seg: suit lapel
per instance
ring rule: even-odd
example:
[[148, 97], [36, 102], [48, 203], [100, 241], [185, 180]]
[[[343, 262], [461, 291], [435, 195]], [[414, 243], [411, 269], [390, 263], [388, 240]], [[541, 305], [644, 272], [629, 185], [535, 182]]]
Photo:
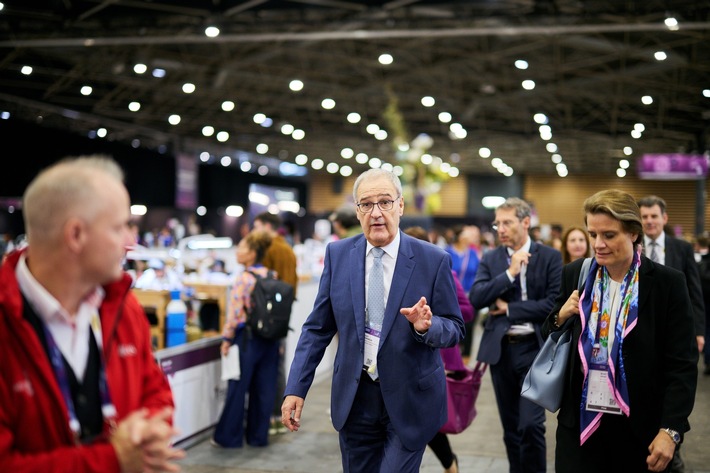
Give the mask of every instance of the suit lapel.
[[388, 296], [380, 343], [380, 347], [388, 335], [397, 317], [404, 317], [398, 312], [402, 305], [403, 297], [416, 265], [413, 259], [413, 253], [406, 234], [401, 233], [401, 237], [399, 251], [395, 268]]
[[638, 309], [638, 313], [640, 314], [644, 313], [644, 306], [648, 300], [652, 291], [651, 291], [654, 285], [653, 266], [653, 262], [643, 256], [639, 270], [639, 286]]
[[364, 347], [365, 315], [365, 250], [367, 246], [365, 238], [361, 238], [350, 250], [349, 259], [349, 267], [353, 269], [350, 272], [350, 284], [351, 288], [353, 312], [358, 339], [361, 347]]

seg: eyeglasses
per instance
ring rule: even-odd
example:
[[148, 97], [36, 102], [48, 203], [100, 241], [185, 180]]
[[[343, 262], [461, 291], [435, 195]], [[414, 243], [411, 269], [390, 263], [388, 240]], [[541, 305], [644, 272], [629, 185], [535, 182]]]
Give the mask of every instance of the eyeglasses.
[[357, 204], [358, 210], [362, 213], [369, 213], [373, 211], [375, 204], [382, 211], [388, 211], [393, 209], [394, 203], [402, 196], [398, 196], [395, 200], [381, 200], [377, 202], [365, 202]]
[[498, 222], [500, 221], [495, 221], [491, 224], [493, 231], [498, 231], [500, 227], [501, 228], [510, 229], [516, 222], [512, 220], [505, 220], [505, 221]]

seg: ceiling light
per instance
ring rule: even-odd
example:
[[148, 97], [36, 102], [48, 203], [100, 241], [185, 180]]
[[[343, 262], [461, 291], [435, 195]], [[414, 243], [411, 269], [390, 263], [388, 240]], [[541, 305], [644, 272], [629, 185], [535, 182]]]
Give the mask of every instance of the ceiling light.
[[619, 178], [622, 178], [626, 176], [626, 170], [621, 168], [617, 169], [616, 173]]
[[353, 157], [354, 155], [354, 151], [350, 148], [346, 147], [341, 150], [340, 155], [345, 159], [349, 159]]
[[312, 160], [311, 165], [312, 168], [318, 170], [323, 168], [324, 164], [323, 160], [319, 158], [317, 158]]
[[80, 93], [85, 96], [87, 96], [91, 94], [93, 90], [91, 86], [84, 86], [80, 89]]
[[677, 20], [673, 17], [667, 17], [664, 22], [668, 29], [672, 31], [675, 31], [679, 29], [679, 25]]
[[163, 69], [159, 68], [155, 68], [152, 72], [153, 77], [160, 78], [164, 77], [166, 75], [166, 71]]
[[268, 174], [269, 170], [268, 166], [264, 165], [262, 165], [258, 167], [257, 172], [260, 176], [265, 176]]
[[630, 132], [631, 136], [635, 139], [639, 139], [642, 135], [640, 131], [635, 129]]
[[368, 124], [366, 128], [366, 131], [371, 134], [374, 134], [381, 129], [380, 128], [377, 124], [371, 123], [373, 124]]
[[568, 174], [568, 170], [565, 168], [557, 171], [559, 176], [562, 177], [566, 177]]
[[496, 157], [491, 160], [491, 165], [496, 169], [503, 164], [504, 164], [501, 158]]
[[462, 128], [453, 132], [454, 137], [457, 139], [462, 139], [466, 138], [467, 134], [467, 130], [466, 130]]
[[139, 204], [135, 204], [130, 206], [130, 209], [131, 215], [140, 216], [145, 215], [147, 212], [147, 207], [144, 205]]
[[658, 51], [654, 53], [655, 60], [662, 61], [666, 59], [667, 59], [667, 54], [663, 51]]
[[387, 162], [386, 162], [382, 164], [381, 168], [384, 170], [391, 172], [393, 171], [393, 165]]
[[220, 35], [220, 29], [214, 26], [208, 26], [205, 30], [205, 34], [207, 37], [214, 38]]
[[216, 138], [219, 142], [226, 142], [229, 138], [229, 133], [225, 131], [221, 131], [217, 133]]
[[378, 60], [380, 64], [385, 65], [389, 65], [393, 63], [393, 56], [387, 53], [384, 53], [379, 56]]
[[449, 125], [449, 129], [452, 133], [456, 133], [458, 131], [463, 129], [463, 127], [460, 123], [454, 122]]
[[533, 90], [535, 87], [535, 82], [532, 80], [524, 80], [522, 83], [522, 87], [526, 90]]
[[527, 69], [529, 65], [527, 61], [518, 59], [520, 60], [518, 60], [515, 61], [515, 67], [519, 69], [523, 70]]
[[200, 153], [199, 158], [201, 162], [206, 163], [208, 162], [210, 158], [210, 154], [208, 152], [204, 151]]
[[349, 166], [345, 165], [340, 168], [340, 173], [343, 177], [347, 177], [351, 175], [352, 175], [353, 169]]
[[196, 88], [194, 84], [190, 83], [184, 83], [182, 87], [182, 91], [187, 94], [193, 93], [194, 92]]
[[637, 131], [641, 132], [645, 131], [645, 125], [644, 125], [641, 123], [636, 123], [634, 126], [634, 130], [639, 130]]
[[646, 105], [649, 105], [653, 103], [653, 98], [650, 96], [646, 95], [641, 98], [642, 103]]
[[451, 167], [449, 171], [448, 172], [449, 176], [453, 178], [457, 177], [460, 173], [459, 169], [455, 167]]
[[259, 124], [263, 127], [269, 127], [273, 124], [273, 120], [271, 118], [267, 117]]
[[333, 99], [329, 98], [325, 98], [321, 103], [321, 105], [324, 109], [329, 110], [333, 109], [335, 107], [336, 103]]
[[623, 159], [619, 161], [619, 167], [623, 169], [628, 169], [630, 165], [630, 163], [628, 160], [624, 159]]
[[181, 119], [180, 115], [174, 114], [169, 116], [168, 121], [171, 125], [176, 125], [180, 123]]
[[559, 163], [556, 165], [556, 169], [559, 175], [562, 171], [566, 172], [567, 170], [567, 168], [565, 164], [563, 163]]
[[233, 101], [227, 100], [222, 103], [221, 107], [223, 111], [228, 112], [232, 111], [235, 107], [235, 103]]
[[266, 118], [266, 116], [262, 113], [258, 113], [254, 115], [253, 118], [254, 123], [259, 124], [263, 123]]
[[421, 164], [428, 165], [432, 163], [433, 162], [433, 158], [430, 154], [426, 153], [420, 157]]
[[546, 150], [551, 153], [553, 153], [557, 152], [558, 148], [558, 146], [554, 143], [547, 143], [546, 146]]
[[285, 135], [291, 135], [293, 132], [295, 128], [293, 125], [286, 123], [281, 126], [281, 133]]
[[302, 90], [304, 86], [304, 84], [301, 80], [295, 79], [289, 83], [289, 87], [291, 91], [297, 92]]
[[206, 207], [204, 206], [198, 206], [195, 211], [197, 215], [202, 216], [206, 215], [207, 211]]
[[295, 159], [296, 164], [300, 165], [304, 165], [307, 164], [308, 161], [308, 157], [304, 154], [300, 154], [296, 156]]
[[235, 218], [239, 217], [243, 215], [244, 211], [243, 207], [242, 207], [238, 205], [231, 205], [226, 207], [225, 212], [227, 216]]
[[223, 167], [227, 167], [231, 164], [232, 160], [230, 156], [226, 155], [220, 159], [220, 163]]
[[491, 151], [490, 149], [486, 147], [483, 147], [479, 149], [479, 156], [482, 158], [489, 158], [491, 155]]
[[361, 119], [361, 115], [355, 112], [352, 112], [347, 115], [347, 121], [352, 124], [360, 123]]
[[438, 115], [438, 119], [443, 123], [448, 123], [452, 120], [452, 116], [450, 113], [446, 112], [440, 112]]
[[356, 162], [360, 164], [364, 164], [368, 162], [369, 158], [369, 157], [367, 154], [363, 153], [358, 153], [355, 157]]
[[103, 138], [107, 136], [107, 132], [106, 128], [99, 128], [97, 131], [97, 136], [100, 136], [98, 137]]
[[251, 170], [252, 166], [251, 162], [245, 161], [240, 164], [240, 170], [243, 172], [248, 172]]
[[402, 166], [398, 165], [394, 166], [394, 167], [392, 171], [395, 175], [400, 176], [401, 176], [404, 174], [404, 170]]
[[560, 154], [556, 153], [555, 153], [551, 155], [551, 159], [553, 163], [558, 164], [562, 162], [562, 157]]
[[625, 155], [630, 156], [633, 152], [633, 151], [632, 147], [628, 146], [627, 146], [623, 148], [623, 152]]
[[373, 157], [368, 161], [368, 165], [372, 168], [380, 168], [382, 164], [382, 162], [379, 158], [375, 157]]
[[548, 123], [549, 122], [548, 118], [545, 114], [541, 113], [536, 113], [533, 118], [534, 118], [535, 123], [543, 125]]
[[328, 173], [333, 174], [337, 173], [339, 169], [339, 165], [337, 163], [331, 162], [326, 166], [326, 170]]
[[481, 203], [484, 208], [490, 209], [494, 209], [504, 203], [506, 199], [501, 196], [486, 196], [482, 198]]
[[135, 102], [135, 101], [129, 103], [128, 108], [130, 111], [135, 112], [139, 111], [141, 106], [139, 102]]
[[133, 69], [136, 74], [143, 74], [147, 71], [147, 67], [146, 65], [141, 63], [136, 63], [138, 64], [135, 64]]
[[264, 143], [261, 143], [257, 145], [255, 149], [256, 149], [257, 153], [262, 154], [262, 155], [267, 153], [269, 149], [269, 147], [268, 145]]
[[710, 89], [704, 89], [702, 93], [704, 97], [709, 98], [710, 98]]
[[435, 100], [433, 97], [429, 96], [422, 97], [421, 104], [425, 107], [431, 107], [435, 105]]
[[539, 127], [539, 131], [540, 135], [547, 134], [551, 134], [551, 127], [548, 125], [542, 125]]
[[374, 133], [375, 140], [376, 139], [382, 141], [386, 139], [388, 136], [387, 130], [381, 129]]
[[304, 137], [305, 139], [305, 131], [304, 131], [300, 129], [295, 129], [291, 134], [292, 138], [295, 140], [302, 140]]
[[213, 135], [215, 130], [214, 131], [214, 127], [207, 125], [202, 128], [202, 132], [203, 136], [208, 137]]

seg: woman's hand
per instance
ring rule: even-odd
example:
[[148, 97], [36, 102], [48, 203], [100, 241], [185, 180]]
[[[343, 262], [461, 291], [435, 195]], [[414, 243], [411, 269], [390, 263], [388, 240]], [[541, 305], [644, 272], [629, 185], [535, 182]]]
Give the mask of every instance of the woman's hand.
[[571, 317], [579, 314], [579, 294], [578, 290], [574, 290], [568, 299], [560, 309], [557, 319], [557, 325], [560, 326], [562, 325]]
[[220, 351], [223, 356], [226, 356], [228, 353], [231, 346], [231, 343], [227, 341], [222, 341], [222, 343], [220, 347]]

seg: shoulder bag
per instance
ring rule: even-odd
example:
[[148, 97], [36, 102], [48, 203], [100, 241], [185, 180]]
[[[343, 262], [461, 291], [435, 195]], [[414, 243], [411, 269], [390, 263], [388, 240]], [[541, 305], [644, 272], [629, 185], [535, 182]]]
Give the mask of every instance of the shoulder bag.
[[[564, 383], [570, 351], [572, 344], [572, 331], [570, 323], [569, 328], [550, 333], [534, 360], [524, 380], [521, 392], [521, 396], [543, 407], [551, 412], [555, 412], [560, 408], [564, 387]], [[586, 258], [582, 266], [578, 282], [578, 290], [581, 292], [588, 273], [592, 258]]]

